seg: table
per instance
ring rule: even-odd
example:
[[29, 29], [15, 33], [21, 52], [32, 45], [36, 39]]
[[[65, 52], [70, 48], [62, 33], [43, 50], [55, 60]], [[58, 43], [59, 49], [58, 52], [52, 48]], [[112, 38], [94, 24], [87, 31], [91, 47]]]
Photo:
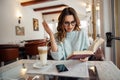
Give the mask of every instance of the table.
[[[95, 66], [97, 70], [97, 74], [99, 78], [97, 79], [102, 80], [120, 80], [120, 70], [110, 61], [88, 61], [83, 63], [78, 60], [74, 60], [58, 61], [51, 60], [47, 61], [50, 62], [54, 65], [52, 65], [46, 69], [41, 69], [43, 70], [33, 68], [33, 64], [37, 62], [36, 60], [28, 60], [22, 59], [24, 60], [20, 60], [7, 65], [2, 67], [0, 67], [0, 80], [9, 80], [14, 79], [21, 80], [21, 78], [25, 78], [29, 76], [41, 75], [45, 75], [60, 76], [73, 77], [77, 77], [83, 79], [89, 80], [89, 73], [88, 68]], [[68, 69], [73, 71], [62, 73], [58, 73], [55, 67], [56, 64], [65, 64]], [[78, 71], [82, 69], [84, 69], [83, 71], [80, 71], [85, 73], [81, 73]], [[24, 69], [23, 67], [23, 62], [25, 67]], [[23, 73], [26, 72], [26, 74]], [[84, 66], [85, 68], [83, 68]], [[79, 69], [80, 67], [81, 69]], [[74, 71], [74, 75], [73, 73]], [[85, 66], [86, 64], [86, 67]]]

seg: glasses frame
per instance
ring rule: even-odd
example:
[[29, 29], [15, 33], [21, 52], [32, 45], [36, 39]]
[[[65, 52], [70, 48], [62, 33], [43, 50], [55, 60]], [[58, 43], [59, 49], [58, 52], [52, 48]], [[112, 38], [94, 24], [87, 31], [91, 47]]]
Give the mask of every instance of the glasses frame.
[[66, 21], [65, 20], [63, 25], [67, 27], [71, 25], [70, 24], [73, 26], [77, 25], [76, 24], [76, 21], [70, 21], [72, 22]]

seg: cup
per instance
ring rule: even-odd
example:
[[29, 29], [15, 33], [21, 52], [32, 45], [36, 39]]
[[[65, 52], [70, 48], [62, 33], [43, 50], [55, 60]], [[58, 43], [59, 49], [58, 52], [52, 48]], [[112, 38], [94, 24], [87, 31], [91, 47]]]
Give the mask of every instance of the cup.
[[43, 64], [41, 65], [46, 65], [47, 63], [47, 46], [39, 46], [38, 49], [39, 54], [41, 63]]

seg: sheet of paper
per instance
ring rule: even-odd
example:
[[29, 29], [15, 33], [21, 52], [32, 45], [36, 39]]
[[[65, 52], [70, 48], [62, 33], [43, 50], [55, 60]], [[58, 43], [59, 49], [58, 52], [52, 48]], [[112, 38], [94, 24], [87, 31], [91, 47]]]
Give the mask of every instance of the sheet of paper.
[[[78, 60], [68, 60], [64, 61], [65, 60], [61, 61], [53, 61], [51, 64], [53, 65], [47, 68], [38, 69], [34, 69], [34, 68], [28, 70], [27, 73], [30, 74], [37, 74], [50, 75], [59, 76], [72, 77], [85, 78], [89, 78], [88, 67], [87, 62], [81, 62]], [[56, 64], [57, 66], [59, 64], [63, 64], [67, 67], [68, 71], [64, 72], [58, 72], [56, 68]]]

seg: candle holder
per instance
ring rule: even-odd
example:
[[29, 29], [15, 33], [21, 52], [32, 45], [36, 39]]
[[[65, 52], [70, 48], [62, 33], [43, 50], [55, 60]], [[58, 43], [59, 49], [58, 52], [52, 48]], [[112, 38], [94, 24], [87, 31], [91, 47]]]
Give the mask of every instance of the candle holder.
[[22, 78], [26, 78], [26, 74], [27, 68], [26, 68], [24, 63], [23, 62], [20, 74]]

